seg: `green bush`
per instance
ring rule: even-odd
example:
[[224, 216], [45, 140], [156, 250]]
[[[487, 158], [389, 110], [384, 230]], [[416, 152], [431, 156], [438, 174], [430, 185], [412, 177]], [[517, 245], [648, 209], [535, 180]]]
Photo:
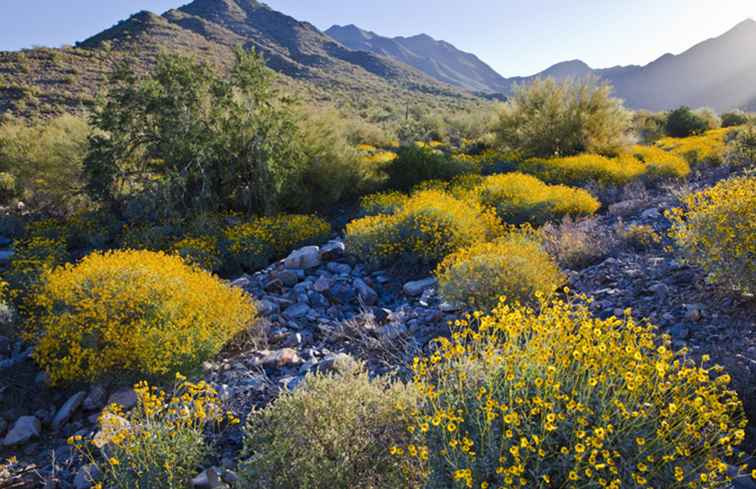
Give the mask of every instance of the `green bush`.
[[389, 188], [404, 191], [408, 191], [421, 182], [434, 179], [443, 180], [449, 180], [461, 174], [475, 171], [475, 166], [467, 162], [456, 160], [447, 156], [440, 152], [429, 149], [417, 147], [415, 144], [401, 148], [398, 152], [398, 156], [386, 169], [388, 180], [387, 184]]
[[721, 127], [726, 128], [738, 126], [747, 124], [749, 121], [748, 115], [740, 111], [736, 111], [732, 112], [724, 113], [721, 116]]
[[386, 192], [367, 195], [360, 200], [360, 216], [374, 216], [384, 214], [392, 214], [399, 210], [409, 198], [405, 193], [395, 192]]
[[605, 154], [615, 154], [626, 142], [626, 135], [630, 127], [630, 116], [624, 108], [621, 100], [611, 97], [611, 86], [593, 79], [559, 82], [550, 78], [543, 80], [537, 80], [528, 85], [517, 87], [509, 101], [505, 105], [497, 129], [499, 142], [505, 149], [517, 151], [523, 158], [538, 157], [568, 156], [586, 152]]
[[532, 303], [538, 294], [546, 296], [552, 294], [565, 280], [558, 267], [552, 259], [542, 248], [538, 241], [524, 234], [513, 232], [493, 243], [480, 243], [460, 250], [450, 255], [440, 264], [435, 273], [439, 281], [440, 293], [444, 300], [454, 303], [462, 303], [485, 310], [493, 309], [503, 296], [512, 303]]
[[600, 202], [586, 190], [559, 185], [548, 185], [533, 176], [517, 173], [508, 173], [485, 178], [482, 184], [472, 192], [482, 204], [495, 209], [498, 217], [503, 221], [510, 224], [529, 224], [540, 225], [552, 220], [560, 220], [566, 216], [578, 217], [593, 215], [601, 206]]
[[737, 131], [735, 138], [730, 143], [726, 153], [725, 159], [728, 164], [736, 166], [751, 167], [756, 166], [756, 125], [752, 124], [748, 124]]
[[688, 106], [683, 106], [673, 111], [667, 116], [666, 131], [667, 135], [671, 137], [681, 138], [696, 135], [701, 135], [709, 129], [706, 119], [692, 111]]
[[[70, 115], [64, 115], [48, 120], [29, 123], [20, 120], [10, 119], [0, 125], [0, 170], [13, 178], [13, 192], [9, 193], [10, 188], [3, 188], [7, 205], [8, 197], [15, 197], [24, 202], [29, 210], [46, 212], [59, 215], [69, 213], [87, 206], [87, 201], [83, 195], [84, 184], [83, 163], [88, 148], [89, 126], [83, 118]], [[8, 187], [12, 182], [6, 178], [4, 187]]]
[[652, 144], [666, 135], [665, 129], [666, 129], [667, 116], [663, 113], [655, 113], [641, 110], [634, 113], [632, 122], [634, 131], [637, 135], [642, 143], [647, 144]]
[[389, 455], [389, 448], [407, 443], [412, 437], [408, 432], [411, 411], [415, 409], [417, 395], [413, 389], [401, 383], [379, 378], [371, 381], [363, 367], [348, 361], [337, 364], [336, 374], [310, 374], [296, 390], [284, 393], [263, 411], [251, 413], [247, 421], [245, 442], [240, 471], [243, 487], [254, 489], [348, 489], [352, 488], [387, 489], [420, 487], [420, 471]]

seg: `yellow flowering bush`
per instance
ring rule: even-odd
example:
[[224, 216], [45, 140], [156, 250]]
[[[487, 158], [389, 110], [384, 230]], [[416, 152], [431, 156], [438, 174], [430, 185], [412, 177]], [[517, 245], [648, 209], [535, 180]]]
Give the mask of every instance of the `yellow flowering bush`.
[[35, 343], [34, 360], [47, 372], [54, 383], [97, 380], [117, 372], [158, 377], [198, 367], [203, 361], [218, 353], [227, 341], [250, 325], [256, 310], [244, 292], [222, 282], [208, 272], [185, 264], [180, 257], [156, 252], [128, 250], [91, 254], [78, 263], [47, 270], [43, 274], [31, 303], [32, 316], [26, 338]]
[[331, 231], [331, 227], [329, 223], [314, 215], [296, 215], [280, 214], [275, 216], [255, 218], [247, 222], [227, 228], [224, 234], [228, 244], [228, 249], [231, 259], [242, 268], [251, 271], [267, 266], [273, 260], [283, 257], [295, 248], [309, 244], [317, 244], [327, 239]]
[[577, 186], [584, 185], [589, 182], [595, 182], [601, 185], [624, 185], [641, 177], [645, 171], [645, 166], [631, 155], [623, 154], [615, 158], [611, 158], [595, 154], [584, 154], [576, 156], [544, 159], [529, 159], [517, 165], [519, 171], [533, 175], [546, 182], [551, 183]]
[[363, 366], [348, 361], [339, 363], [334, 374], [310, 374], [296, 390], [284, 393], [261, 412], [253, 412], [247, 419], [246, 435], [240, 468], [241, 487], [252, 489], [322, 489], [345, 488], [377, 489], [420, 488], [421, 472], [389, 454], [387, 447], [405, 443], [412, 437], [408, 430], [413, 420], [404, 410], [411, 412], [416, 408], [417, 396], [412, 387], [380, 377], [371, 380]]
[[238, 419], [224, 409], [215, 389], [203, 381], [192, 383], [177, 374], [177, 383], [169, 394], [142, 381], [134, 387], [137, 397], [137, 406], [131, 411], [125, 414], [117, 404], [107, 407], [99, 417], [99, 431], [92, 440], [86, 440], [80, 435], [71, 436], [67, 442], [99, 469], [103, 479], [99, 483], [110, 489], [154, 488], [159, 489], [183, 489], [189, 486], [199, 467], [209, 454], [210, 447], [204, 436], [208, 429], [217, 431], [226, 426], [240, 423]]
[[182, 257], [187, 263], [198, 266], [208, 271], [214, 272], [219, 270], [222, 265], [222, 258], [217, 239], [208, 235], [203, 237], [187, 237], [180, 240], [173, 244], [171, 248], [172, 252]]
[[402, 207], [408, 198], [406, 194], [394, 191], [390, 192], [385, 192], [370, 194], [361, 198], [360, 203], [360, 213], [364, 216], [373, 216], [383, 214], [392, 214]]
[[529, 223], [539, 225], [551, 220], [558, 220], [566, 216], [580, 217], [594, 214], [601, 206], [600, 202], [587, 191], [562, 185], [547, 185], [535, 177], [519, 173], [507, 173], [488, 177], [474, 191], [482, 204], [494, 208], [500, 219], [511, 224]]
[[646, 168], [645, 173], [652, 178], [682, 178], [687, 177], [690, 173], [690, 166], [686, 160], [680, 156], [663, 150], [657, 147], [636, 145], [629, 150], [633, 156], [643, 162]]
[[735, 290], [750, 294], [756, 293], [756, 218], [756, 177], [744, 176], [729, 179], [721, 182], [713, 187], [690, 195], [683, 200], [684, 208], [673, 209], [668, 215], [673, 223], [670, 234], [688, 261], [705, 270], [713, 281]]
[[721, 128], [708, 131], [703, 134], [681, 138], [668, 137], [660, 139], [655, 145], [673, 154], [686, 159], [691, 164], [707, 164], [716, 165], [721, 164], [725, 156], [727, 148], [727, 137], [732, 128]]
[[[593, 317], [587, 307], [556, 300], [540, 302], [538, 309], [502, 304], [489, 315], [476, 314], [455, 324], [452, 339], [439, 339], [436, 351], [414, 361], [415, 383], [426, 404], [414, 427], [423, 438], [415, 443], [416, 454], [426, 451], [430, 473], [429, 487], [470, 488], [526, 487], [536, 489], [574, 487], [698, 489], [722, 487], [727, 475], [727, 460], [734, 455], [734, 448], [744, 439], [746, 422], [740, 399], [728, 386], [731, 379], [717, 366], [692, 362], [683, 351], [673, 353], [669, 336], [657, 337], [653, 326], [636, 323], [631, 316], [601, 320]], [[407, 455], [407, 447], [393, 447], [392, 452]], [[425, 463], [420, 457], [411, 457], [419, 464]]]
[[21, 302], [30, 292], [45, 270], [61, 265], [69, 259], [66, 243], [63, 239], [56, 239], [44, 237], [34, 237], [27, 239], [14, 241], [14, 255], [9, 268], [4, 275], [10, 287], [10, 299], [17, 303]]
[[440, 191], [425, 191], [413, 194], [398, 211], [391, 215], [371, 216], [353, 221], [347, 225], [346, 232], [347, 248], [366, 263], [377, 266], [404, 262], [416, 265], [433, 266], [450, 253], [462, 247], [481, 241], [489, 241], [502, 233], [502, 226], [493, 212], [484, 208], [475, 202], [464, 202]]
[[454, 303], [462, 303], [482, 309], [492, 309], [499, 301], [500, 296], [506, 296], [507, 300], [524, 303], [530, 302], [538, 292], [547, 295], [553, 293], [565, 280], [557, 265], [535, 239], [519, 232], [513, 232], [493, 243], [478, 243], [449, 255], [437, 268], [435, 274], [439, 281], [440, 293], [445, 300]]

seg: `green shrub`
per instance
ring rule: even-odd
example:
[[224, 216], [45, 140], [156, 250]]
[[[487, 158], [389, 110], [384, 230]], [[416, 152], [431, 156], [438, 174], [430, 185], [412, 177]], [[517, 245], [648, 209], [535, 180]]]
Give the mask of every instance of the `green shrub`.
[[93, 253], [78, 263], [44, 271], [32, 301], [26, 338], [35, 344], [34, 359], [47, 372], [54, 383], [99, 380], [115, 374], [158, 377], [195, 369], [218, 352], [235, 335], [251, 325], [255, 312], [251, 300], [241, 289], [233, 288], [205, 271], [187, 265], [178, 257], [147, 251], [128, 251]]
[[489, 310], [495, 307], [503, 296], [510, 302], [531, 303], [537, 294], [550, 295], [566, 280], [552, 259], [542, 248], [538, 241], [523, 234], [514, 232], [492, 243], [479, 243], [460, 250], [450, 255], [440, 264], [435, 273], [440, 285], [440, 293], [444, 300], [454, 303], [463, 303], [480, 309]]
[[198, 266], [210, 272], [216, 272], [220, 270], [223, 264], [221, 253], [217, 239], [210, 236], [205, 236], [201, 237], [186, 237], [178, 241], [172, 245], [171, 250], [176, 254], [182, 257], [186, 263]]
[[646, 111], [638, 111], [633, 114], [633, 125], [634, 131], [638, 136], [641, 142], [645, 144], [652, 144], [661, 138], [665, 136], [667, 117], [665, 113], [654, 113]]
[[756, 177], [745, 176], [733, 178], [723, 181], [713, 187], [691, 195], [684, 199], [684, 208], [674, 209], [669, 215], [673, 222], [670, 235], [676, 242], [688, 262], [700, 267], [708, 273], [711, 280], [724, 286], [746, 294], [756, 294], [756, 261], [753, 256], [756, 252]]
[[509, 173], [487, 177], [480, 186], [473, 191], [483, 205], [494, 208], [499, 218], [506, 223], [513, 224], [529, 223], [535, 225], [541, 225], [551, 220], [559, 220], [566, 216], [580, 217], [594, 214], [602, 206], [598, 200], [585, 190], [558, 185], [548, 185], [532, 176], [519, 173]]
[[19, 120], [11, 119], [0, 125], [0, 170], [13, 177], [15, 184], [13, 195], [23, 201], [28, 209], [56, 214], [66, 214], [85, 207], [88, 203], [82, 196], [84, 187], [83, 164], [88, 147], [88, 140], [90, 129], [86, 121], [82, 118], [70, 115], [63, 115], [49, 120], [30, 123]]
[[666, 130], [667, 135], [671, 137], [680, 138], [703, 134], [709, 129], [708, 123], [702, 116], [695, 113], [688, 106], [683, 106], [671, 112], [667, 117]]
[[[371, 381], [362, 366], [343, 361], [336, 374], [310, 374], [296, 390], [284, 393], [263, 411], [250, 414], [247, 423], [245, 443], [240, 470], [243, 487], [288, 489], [347, 489], [351, 488], [386, 489], [419, 487], [421, 472], [389, 455], [389, 447], [406, 444], [411, 436], [408, 432], [411, 411], [415, 409], [417, 396], [414, 390], [401, 383], [378, 378]], [[399, 405], [407, 412], [396, 410]]]
[[280, 214], [275, 216], [255, 218], [247, 222], [232, 226], [226, 229], [224, 237], [227, 242], [228, 253], [231, 267], [240, 267], [247, 271], [255, 271], [266, 266], [276, 259], [282, 258], [295, 249], [305, 245], [320, 244], [328, 238], [331, 231], [331, 225], [317, 216]]
[[[415, 382], [424, 402], [416, 423], [416, 432], [423, 436], [418, 453], [427, 450], [430, 488], [480, 488], [517, 487], [538, 488], [595, 487], [716, 488], [726, 486], [728, 463], [735, 447], [743, 441], [747, 424], [740, 399], [728, 386], [732, 379], [718, 367], [692, 361], [685, 352], [674, 353], [669, 336], [657, 338], [653, 326], [636, 323], [631, 316], [601, 320], [592, 316], [588, 307], [556, 301], [543, 301], [535, 308], [503, 305], [488, 315], [477, 314], [454, 325], [451, 339], [439, 340], [438, 349], [415, 361]], [[402, 450], [403, 459], [424, 467], [425, 461]]]
[[626, 143], [626, 135], [630, 127], [630, 116], [624, 108], [621, 100], [610, 97], [611, 86], [593, 79], [559, 81], [549, 78], [544, 80], [537, 80], [528, 85], [519, 86], [505, 105], [497, 129], [499, 143], [506, 149], [517, 151], [525, 158], [532, 157], [570, 156], [585, 152], [615, 154]]
[[734, 166], [751, 167], [756, 166], [756, 126], [753, 124], [749, 124], [738, 130], [734, 140], [730, 142], [725, 158], [727, 163]]
[[748, 115], [740, 111], [736, 111], [732, 112], [724, 113], [721, 116], [721, 127], [727, 128], [744, 125], [748, 123], [749, 119]]
[[618, 233], [620, 239], [624, 241], [624, 243], [637, 251], [644, 251], [659, 245], [661, 242], [661, 237], [651, 225], [644, 225], [634, 224], [623, 228]]
[[475, 171], [475, 166], [467, 162], [456, 160], [447, 156], [440, 152], [412, 145], [400, 148], [398, 156], [386, 169], [388, 180], [387, 184], [389, 188], [407, 192], [420, 182], [434, 179], [449, 180], [458, 175]]
[[14, 241], [13, 248], [15, 253], [12, 259], [11, 264], [4, 276], [9, 285], [11, 298], [17, 305], [21, 305], [33, 290], [43, 273], [48, 269], [62, 265], [67, 262], [70, 257], [65, 240], [43, 237], [31, 237], [31, 238]]
[[395, 214], [366, 217], [349, 222], [346, 229], [347, 248], [366, 263], [375, 266], [394, 265], [400, 263], [423, 266], [434, 266], [448, 254], [460, 248], [477, 242], [488, 241], [500, 235], [503, 229], [494, 213], [485, 209], [476, 202], [458, 200], [447, 194], [436, 191], [425, 191], [413, 194]]
[[387, 192], [372, 194], [363, 197], [360, 201], [360, 216], [374, 216], [382, 214], [393, 214], [401, 208], [407, 200], [408, 196], [402, 193], [393, 191], [394, 192]]

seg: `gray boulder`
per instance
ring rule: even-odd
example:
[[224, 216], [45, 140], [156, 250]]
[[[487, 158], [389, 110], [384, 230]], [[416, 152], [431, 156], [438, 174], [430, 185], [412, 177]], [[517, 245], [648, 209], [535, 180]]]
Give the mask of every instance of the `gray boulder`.
[[38, 438], [41, 434], [41, 423], [35, 416], [23, 416], [18, 419], [3, 440], [3, 445], [7, 447], [21, 445], [26, 443], [34, 438]]

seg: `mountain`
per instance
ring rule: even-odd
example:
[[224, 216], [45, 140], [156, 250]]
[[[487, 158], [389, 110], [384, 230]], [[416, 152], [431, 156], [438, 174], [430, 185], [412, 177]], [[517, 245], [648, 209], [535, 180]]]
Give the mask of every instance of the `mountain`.
[[234, 47], [255, 48], [264, 55], [267, 65], [282, 74], [283, 83], [297, 86], [297, 93], [305, 92], [310, 98], [353, 106], [429, 103], [462, 104], [475, 99], [457, 88], [437, 80], [400, 61], [368, 52], [350, 49], [321, 32], [311, 24], [290, 17], [254, 0], [197, 0], [159, 15], [145, 11], [139, 12], [113, 26], [69, 48], [58, 49], [44, 48], [12, 53], [0, 51], [0, 111], [52, 113], [90, 105], [114, 63], [123, 59], [130, 59], [138, 70], [147, 70], [159, 52], [170, 51], [188, 53], [222, 68], [231, 65]]
[[425, 34], [408, 37], [398, 37], [390, 38], [381, 36], [373, 32], [364, 30], [354, 25], [341, 26], [335, 25], [324, 32], [328, 35], [350, 49], [373, 53], [399, 61], [421, 71], [434, 79], [475, 92], [500, 92], [506, 90], [509, 85], [505, 79], [475, 55], [459, 50], [448, 42], [436, 40]]

